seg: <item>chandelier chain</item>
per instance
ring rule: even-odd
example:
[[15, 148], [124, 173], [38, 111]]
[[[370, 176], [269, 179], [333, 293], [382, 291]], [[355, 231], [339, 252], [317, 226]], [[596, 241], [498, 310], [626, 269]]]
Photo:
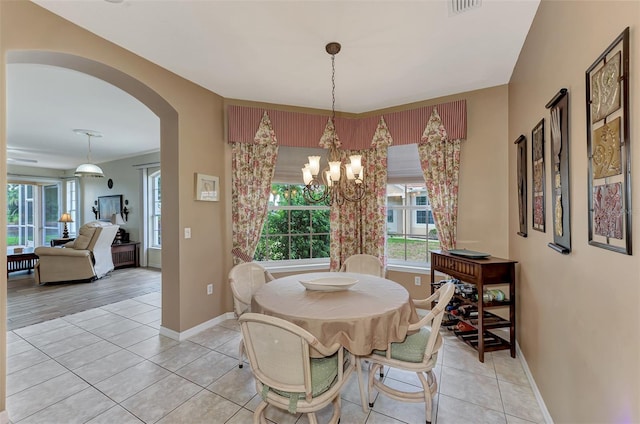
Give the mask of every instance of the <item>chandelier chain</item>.
[[335, 54], [331, 54], [332, 60], [332, 122], [334, 126], [334, 142], [335, 140], [335, 133], [336, 135], [335, 126]]

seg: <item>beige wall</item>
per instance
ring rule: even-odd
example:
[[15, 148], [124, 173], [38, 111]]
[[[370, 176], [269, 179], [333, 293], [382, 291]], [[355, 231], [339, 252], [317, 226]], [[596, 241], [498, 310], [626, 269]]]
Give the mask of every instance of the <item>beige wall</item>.
[[[563, 87], [569, 90], [569, 125], [572, 252], [564, 256], [547, 247], [553, 236], [548, 224], [546, 233], [531, 231], [531, 211], [528, 216], [529, 228], [527, 239], [517, 236], [518, 224], [515, 147], [509, 146], [509, 255], [521, 264], [518, 285], [518, 340], [538, 387], [554, 420], [559, 423], [640, 422], [640, 317], [638, 305], [640, 298], [640, 263], [637, 258], [588, 245], [585, 71], [602, 52], [627, 26], [631, 26], [630, 47], [631, 72], [630, 97], [632, 170], [637, 176], [640, 151], [636, 145], [638, 133], [637, 118], [640, 111], [638, 29], [640, 22], [640, 1], [542, 1], [509, 85], [509, 143], [521, 134], [530, 135], [531, 130], [542, 117], [547, 121], [545, 139], [549, 140], [549, 114], [544, 105]], [[633, 213], [633, 238], [638, 252], [639, 221], [637, 209]], [[547, 177], [547, 222], [551, 221], [551, 184]], [[640, 183], [632, 186], [632, 198], [640, 202]], [[549, 141], [544, 156], [550, 158]], [[531, 189], [529, 168], [529, 194]]]

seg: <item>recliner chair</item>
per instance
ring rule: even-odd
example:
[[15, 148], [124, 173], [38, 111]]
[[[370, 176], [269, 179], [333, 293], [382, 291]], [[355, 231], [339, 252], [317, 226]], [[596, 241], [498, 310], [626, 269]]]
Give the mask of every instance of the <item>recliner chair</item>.
[[114, 269], [111, 250], [112, 243], [120, 226], [106, 222], [94, 221], [85, 224], [80, 227], [77, 238], [61, 247], [37, 247], [34, 252], [39, 258], [35, 268], [35, 277], [38, 284], [62, 282], [84, 282], [99, 279]]

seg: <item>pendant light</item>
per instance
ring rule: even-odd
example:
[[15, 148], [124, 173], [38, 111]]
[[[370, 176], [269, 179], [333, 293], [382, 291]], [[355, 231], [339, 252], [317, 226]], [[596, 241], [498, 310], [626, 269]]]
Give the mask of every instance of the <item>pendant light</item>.
[[95, 137], [98, 138], [103, 137], [101, 133], [97, 131], [84, 129], [74, 129], [73, 131], [77, 134], [82, 135], [86, 135], [88, 138], [88, 148], [87, 163], [82, 164], [77, 167], [74, 175], [78, 177], [87, 177], [100, 178], [104, 177], [104, 173], [100, 167], [92, 163], [91, 158], [91, 137]]

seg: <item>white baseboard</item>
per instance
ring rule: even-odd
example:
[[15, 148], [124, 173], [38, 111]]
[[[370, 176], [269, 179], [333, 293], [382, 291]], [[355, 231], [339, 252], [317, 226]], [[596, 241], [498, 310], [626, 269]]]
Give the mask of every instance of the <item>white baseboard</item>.
[[236, 318], [233, 312], [228, 312], [217, 317], [191, 328], [182, 332], [178, 332], [161, 326], [159, 331], [161, 335], [165, 336], [178, 341], [182, 341], [187, 339], [201, 332], [217, 325], [221, 323], [226, 320], [232, 319]]
[[539, 391], [527, 363], [524, 355], [520, 349], [518, 342], [516, 340], [516, 351], [528, 380], [533, 391], [545, 421], [545, 423], [550, 424], [554, 424], [553, 420]]

